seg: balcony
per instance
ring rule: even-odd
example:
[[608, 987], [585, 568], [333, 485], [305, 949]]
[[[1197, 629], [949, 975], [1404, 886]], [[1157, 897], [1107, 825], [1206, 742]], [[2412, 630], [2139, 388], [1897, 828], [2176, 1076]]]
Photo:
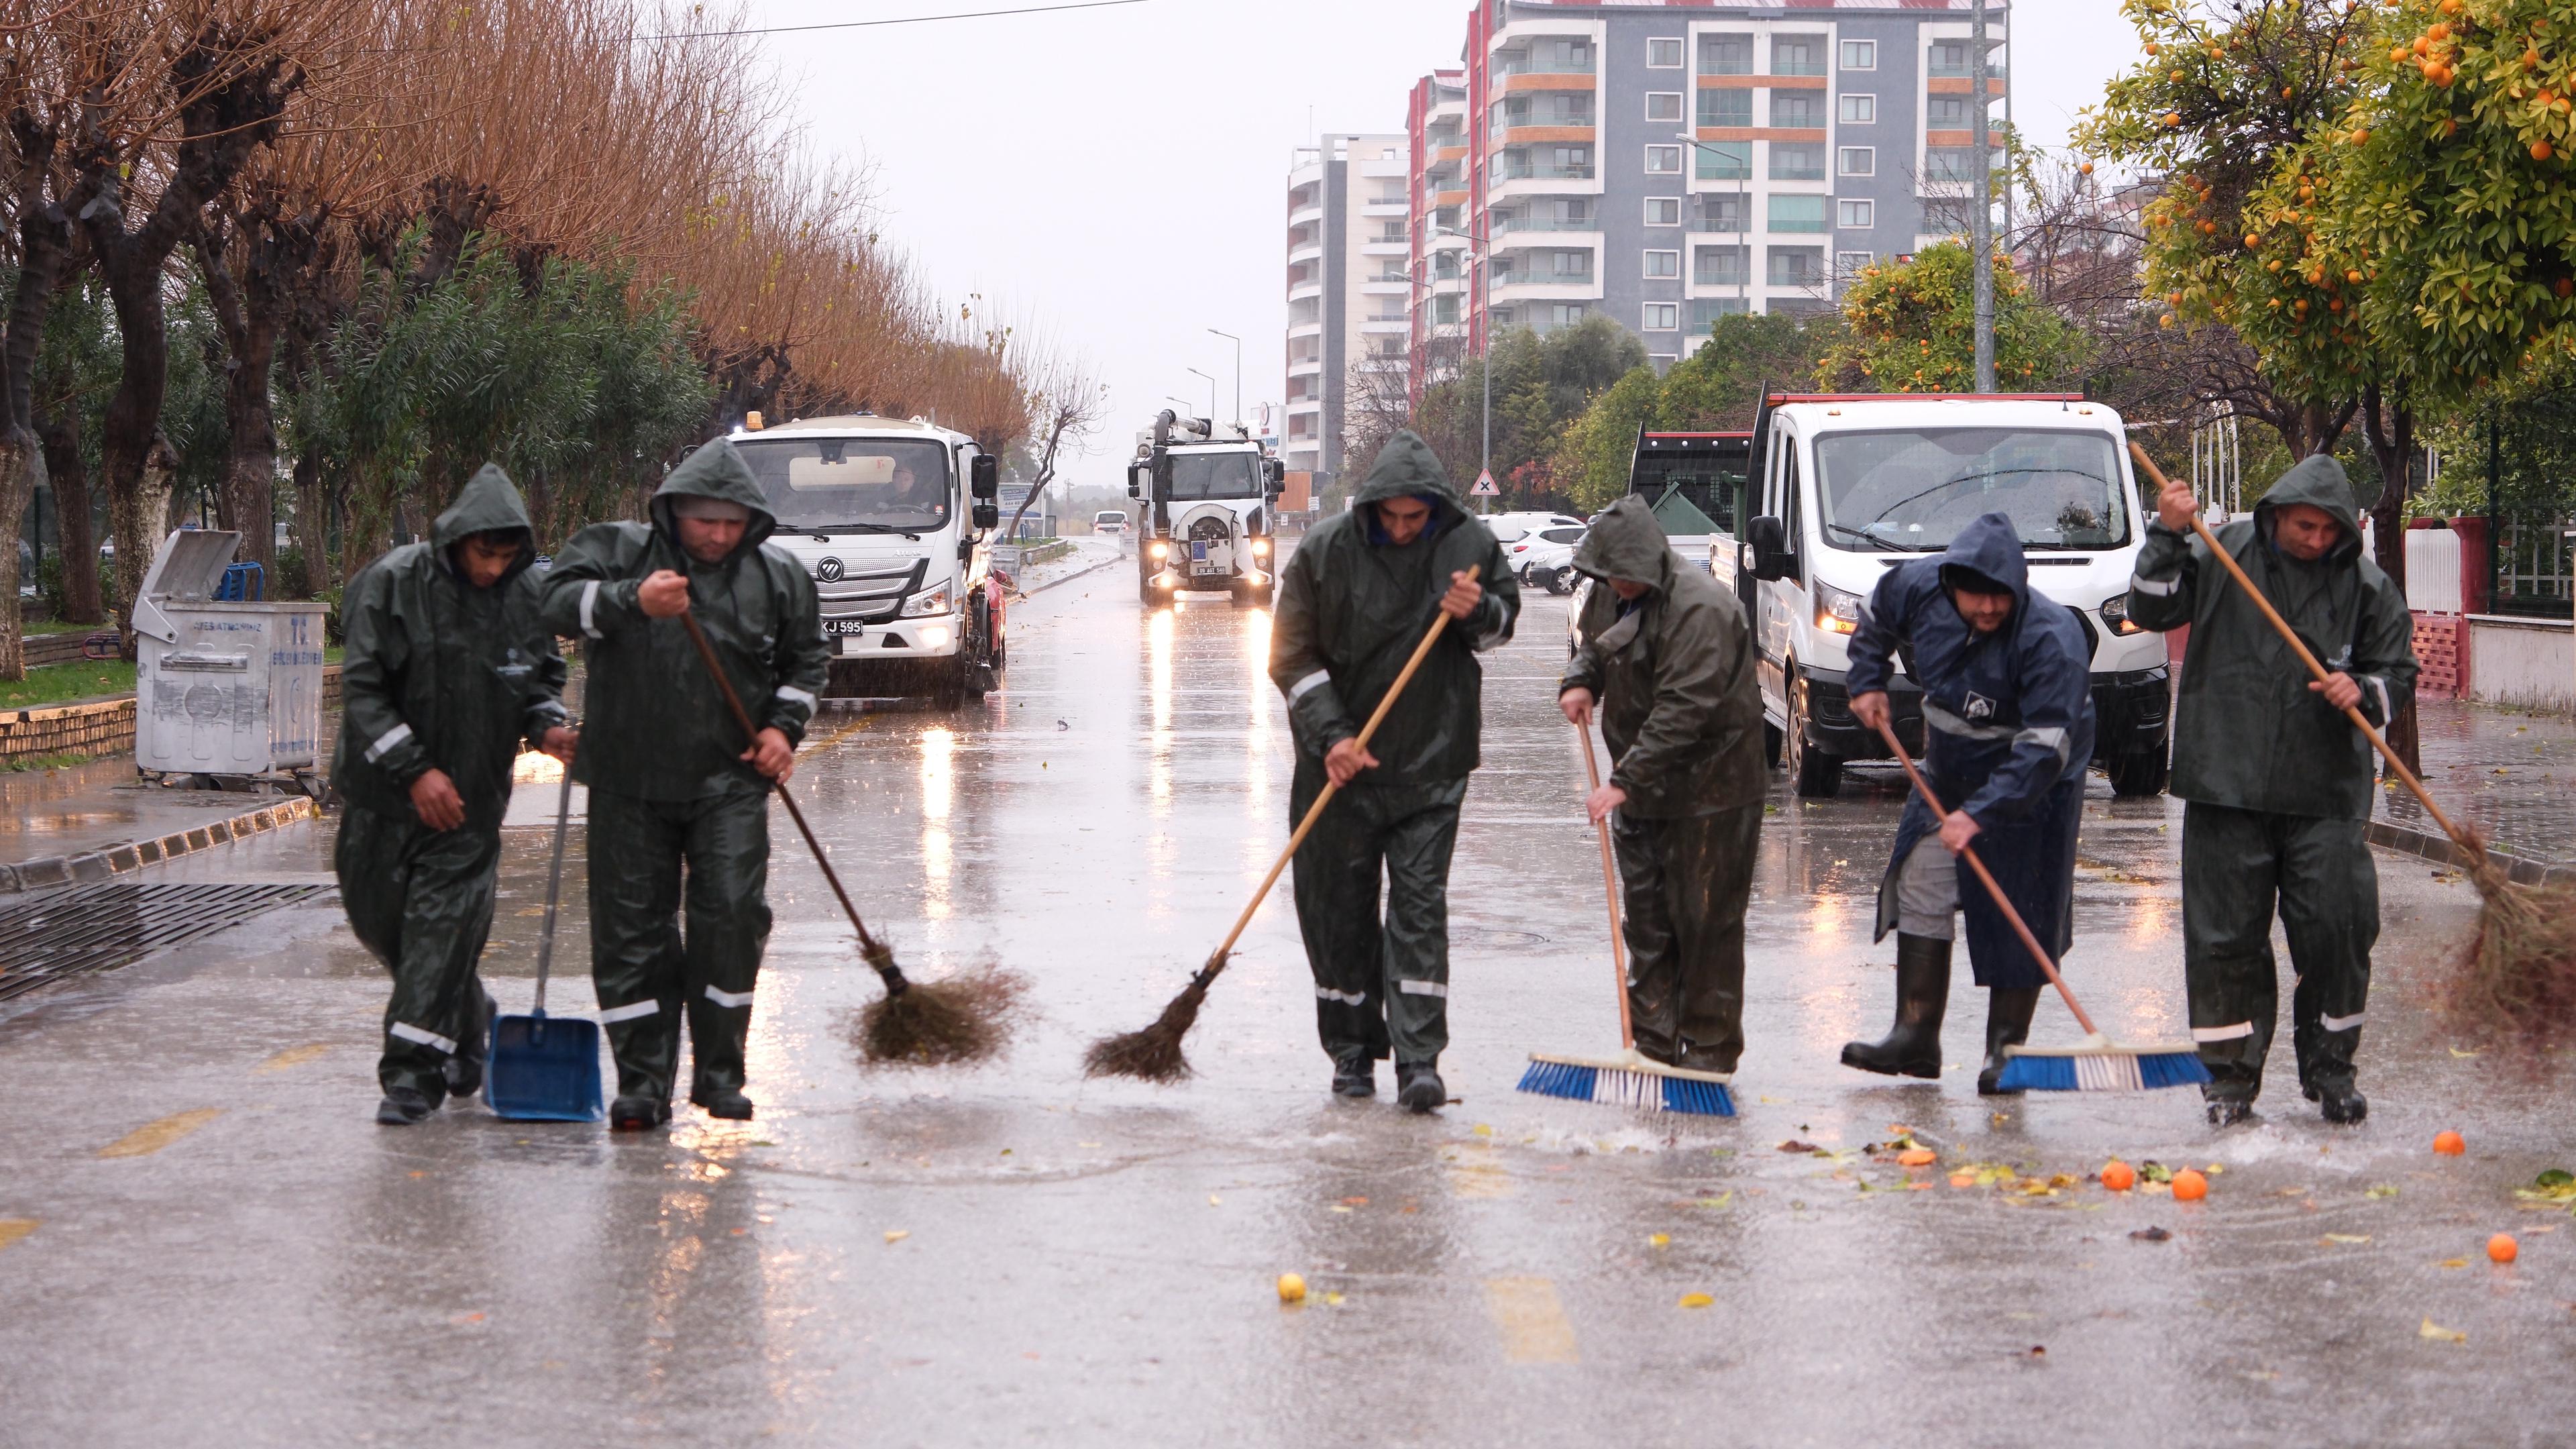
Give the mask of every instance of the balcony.
[[1517, 182], [1570, 180], [1590, 181], [1596, 178], [1596, 168], [1590, 164], [1564, 165], [1531, 163], [1518, 166], [1507, 165], [1494, 168], [1490, 175], [1492, 184], [1499, 186]]
[[1497, 236], [1518, 232], [1569, 232], [1588, 233], [1601, 231], [1601, 221], [1597, 215], [1573, 216], [1525, 213], [1513, 215], [1495, 215], [1489, 219], [1489, 230]]
[[1495, 57], [1491, 74], [1505, 78], [1524, 76], [1570, 76], [1593, 77], [1597, 71], [1596, 63], [1587, 55], [1584, 59], [1553, 58], [1532, 55], [1525, 52], [1506, 52]]

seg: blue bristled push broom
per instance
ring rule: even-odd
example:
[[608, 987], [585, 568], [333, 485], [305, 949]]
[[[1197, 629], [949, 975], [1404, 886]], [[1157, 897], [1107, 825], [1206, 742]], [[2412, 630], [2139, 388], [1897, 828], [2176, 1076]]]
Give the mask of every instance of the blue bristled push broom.
[[[1960, 852], [2085, 1031], [2085, 1040], [2070, 1047], [2007, 1046], [2005, 1066], [1996, 1083], [1998, 1092], [2049, 1091], [2120, 1092], [2197, 1085], [2212, 1080], [2195, 1047], [2187, 1044], [2131, 1045], [2116, 1043], [2101, 1033], [2067, 987], [2048, 952], [2041, 945], [1972, 848]], [[1878, 727], [1936, 820], [1945, 819], [1948, 813], [1889, 726], [1884, 722]]]
[[[1728, 1089], [1730, 1075], [1687, 1070], [1648, 1060], [1635, 1051], [1622, 942], [1619, 894], [1606, 821], [1598, 831], [1609, 914], [1611, 945], [1618, 990], [1623, 1053], [1616, 1059], [1589, 1059], [1533, 1053], [1517, 1091], [1644, 1110], [1727, 1117], [1736, 1115]], [[1599, 790], [1599, 773], [1588, 727], [1578, 726], [1591, 787]]]

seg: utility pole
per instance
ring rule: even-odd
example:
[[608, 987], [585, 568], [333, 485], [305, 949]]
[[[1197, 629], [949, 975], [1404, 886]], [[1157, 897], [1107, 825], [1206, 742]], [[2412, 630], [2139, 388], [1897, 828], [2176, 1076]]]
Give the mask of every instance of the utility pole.
[[1241, 357], [1242, 339], [1236, 335], [1213, 328], [1208, 328], [1211, 333], [1232, 341], [1235, 345], [1234, 381], [1235, 387], [1235, 421], [1241, 423], [1244, 417], [1241, 394]]
[[1974, 296], [1974, 389], [1979, 393], [1997, 392], [1994, 350], [1993, 248], [1987, 47], [1987, 0], [1973, 0], [1969, 67], [1973, 154], [1970, 226]]
[[[1490, 349], [1493, 321], [1491, 314], [1491, 268], [1493, 247], [1491, 236], [1492, 221], [1490, 215], [1486, 218], [1487, 230], [1479, 257], [1480, 284], [1482, 297], [1480, 312], [1480, 370], [1483, 396], [1482, 405], [1483, 416], [1480, 458], [1480, 478], [1490, 473], [1491, 433], [1491, 398]], [[1479, 512], [1486, 506], [1479, 499]]]

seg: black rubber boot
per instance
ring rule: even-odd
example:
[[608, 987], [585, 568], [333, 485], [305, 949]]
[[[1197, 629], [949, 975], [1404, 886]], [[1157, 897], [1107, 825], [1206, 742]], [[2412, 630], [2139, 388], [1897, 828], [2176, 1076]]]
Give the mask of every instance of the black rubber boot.
[[1332, 1090], [1337, 1097], [1359, 1099], [1372, 1097], [1375, 1091], [1374, 1076], [1374, 1059], [1364, 1056], [1336, 1058]]
[[612, 1131], [640, 1131], [663, 1125], [671, 1119], [668, 1100], [659, 1097], [636, 1095], [621, 1095], [614, 1100], [609, 1114]]
[[1436, 1064], [1401, 1064], [1398, 1069], [1398, 1104], [1408, 1111], [1418, 1114], [1429, 1114], [1447, 1101], [1445, 1086], [1436, 1071]]
[[2368, 1108], [2367, 1099], [2349, 1081], [2341, 1084], [2329, 1084], [2310, 1089], [2308, 1096], [2319, 1101], [2324, 1121], [2337, 1124], [2358, 1124], [2366, 1119]]
[[752, 1100], [738, 1088], [717, 1086], [695, 1088], [690, 1095], [690, 1101], [713, 1117], [728, 1120], [748, 1121], [753, 1119], [755, 1109]]
[[2253, 1102], [2249, 1099], [2233, 1096], [2211, 1097], [2207, 1102], [2207, 1116], [2211, 1126], [2228, 1127], [2245, 1122], [2253, 1116]]
[[1841, 1060], [1844, 1065], [1880, 1074], [1937, 1078], [1942, 1068], [1939, 1038], [1949, 988], [1952, 947], [1951, 941], [1902, 934], [1898, 936], [1896, 1015], [1890, 1034], [1878, 1043], [1850, 1042], [1842, 1047]]
[[483, 1083], [493, 1020], [497, 1013], [497, 1003], [487, 990], [478, 988], [480, 1005], [468, 1032], [459, 1042], [457, 1050], [444, 1065], [443, 1074], [451, 1096], [462, 1098], [477, 1095]]
[[399, 1126], [416, 1124], [428, 1118], [436, 1109], [436, 1105], [425, 1094], [405, 1088], [395, 1088], [385, 1094], [375, 1115], [378, 1124]]
[[1985, 1061], [1978, 1078], [1977, 1089], [1980, 1095], [2021, 1095], [2020, 1089], [2003, 1090], [1997, 1085], [2005, 1064], [2004, 1048], [2025, 1043], [2040, 992], [2038, 988], [1998, 988], [1991, 989], [1987, 1027]]

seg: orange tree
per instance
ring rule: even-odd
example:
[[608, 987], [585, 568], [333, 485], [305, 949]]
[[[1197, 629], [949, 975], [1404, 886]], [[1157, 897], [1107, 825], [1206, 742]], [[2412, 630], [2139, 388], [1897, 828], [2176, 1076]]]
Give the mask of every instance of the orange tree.
[[[1850, 391], [1930, 392], [1975, 390], [1973, 261], [1965, 244], [1948, 240], [1925, 249], [1908, 263], [1868, 267], [1847, 290], [1842, 307], [1843, 328], [1817, 366], [1816, 378], [1824, 387]], [[2081, 365], [2082, 336], [2052, 310], [2037, 304], [2001, 255], [1994, 261], [1995, 371], [1999, 388], [2023, 391], [2066, 379]]]

